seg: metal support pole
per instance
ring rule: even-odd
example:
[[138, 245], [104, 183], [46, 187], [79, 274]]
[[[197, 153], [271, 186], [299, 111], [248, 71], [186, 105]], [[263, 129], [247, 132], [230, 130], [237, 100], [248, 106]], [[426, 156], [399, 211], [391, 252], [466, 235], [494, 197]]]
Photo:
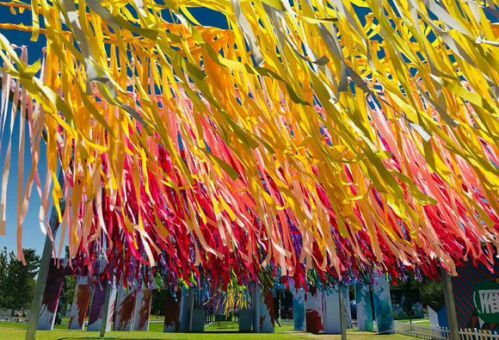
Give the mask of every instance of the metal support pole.
[[[28, 324], [28, 329], [26, 335], [26, 340], [35, 340], [43, 297], [45, 290], [53, 247], [52, 241], [47, 233], [42, 255], [33, 298], [31, 306], [31, 311], [30, 320]], [[59, 225], [57, 210], [53, 206], [49, 223], [51, 233], [54, 239]], [[60, 184], [64, 183], [62, 170], [59, 170], [58, 176], [58, 180]], [[65, 202], [60, 203], [61, 214], [63, 214], [65, 209]]]
[[[53, 247], [53, 243], [48, 234], [47, 234], [42, 255], [33, 298], [31, 306], [31, 311], [30, 320], [28, 324], [28, 329], [26, 335], [26, 340], [35, 340], [41, 308], [42, 301], [48, 275]], [[49, 224], [53, 237], [55, 237], [59, 224], [57, 212], [55, 208], [52, 208], [50, 223]], [[64, 210], [64, 204], [61, 204], [61, 210]]]
[[341, 335], [341, 339], [343, 340], [347, 340], [346, 331], [345, 302], [343, 292], [341, 286], [338, 286], [339, 304], [340, 323]]
[[450, 331], [449, 336], [449, 340], [459, 340], [459, 331], [456, 310], [452, 284], [452, 279], [450, 275], [446, 271], [442, 269], [441, 271], [442, 275], [442, 280], [445, 302], [447, 312], [449, 331]]
[[113, 284], [113, 280], [109, 280], [106, 285], [105, 292], [105, 300], [103, 308], [103, 315], [100, 333], [100, 337], [104, 337], [106, 332], [108, 322], [111, 293]]

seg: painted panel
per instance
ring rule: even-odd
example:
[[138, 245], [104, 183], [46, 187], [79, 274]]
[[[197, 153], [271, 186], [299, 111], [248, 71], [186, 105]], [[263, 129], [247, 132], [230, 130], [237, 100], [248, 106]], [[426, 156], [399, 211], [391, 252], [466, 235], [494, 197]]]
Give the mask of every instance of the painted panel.
[[104, 305], [105, 303], [105, 285], [98, 282], [96, 282], [93, 287], [93, 292], [88, 318], [88, 326], [87, 331], [100, 331], [102, 322]]
[[247, 332], [245, 333], [251, 332], [252, 328], [253, 318], [253, 313], [252, 309], [241, 309], [243, 310], [239, 310], [238, 321], [239, 319], [239, 332]]
[[331, 334], [341, 334], [340, 312], [340, 300], [338, 291], [333, 289], [326, 291], [320, 291], [312, 287], [306, 296], [306, 324], [307, 332], [318, 334], [318, 333]]
[[314, 287], [311, 287], [309, 292], [307, 292], [306, 297], [306, 331], [312, 333], [316, 334], [324, 332], [323, 315], [323, 310], [324, 312], [323, 303], [323, 293], [318, 290]]
[[263, 291], [261, 287], [256, 286], [253, 284], [250, 289], [252, 293], [252, 306], [251, 306], [253, 313], [253, 332], [258, 333], [262, 332], [265, 333], [274, 333], [274, 323], [276, 318], [274, 300], [273, 295], [271, 290]]
[[374, 276], [373, 294], [374, 302], [374, 308], [377, 326], [377, 332], [383, 334], [390, 334], [394, 332], [394, 326], [392, 314], [392, 309], [389, 284], [385, 274], [379, 274], [379, 273]]
[[428, 307], [428, 312], [431, 326], [434, 327], [439, 327], [448, 328], [448, 323], [447, 312], [445, 306], [440, 309], [440, 310], [436, 311], [430, 307]]
[[100, 331], [105, 313], [107, 313], [107, 320], [106, 331], [110, 331], [112, 326], [112, 321], [114, 314], [114, 310], [116, 303], [117, 290], [116, 285], [112, 284], [110, 294], [109, 307], [107, 311], [104, 310], [105, 304], [105, 298], [106, 286], [111, 283], [103, 283], [101, 284], [97, 283], [94, 285], [93, 292], [92, 301], [89, 312], [88, 331]]
[[113, 326], [116, 312], [116, 310], [117, 294], [118, 290], [116, 285], [115, 282], [112, 282], [111, 290], [110, 295], [109, 309], [107, 311], [108, 314], [107, 319], [106, 331], [111, 331]]
[[53, 260], [51, 261], [48, 273], [44, 294], [42, 300], [42, 304], [37, 328], [40, 330], [51, 330], [53, 329], [57, 313], [58, 306], [63, 287], [65, 272], [64, 264], [62, 264], [58, 267]]
[[180, 305], [179, 326], [179, 331], [183, 333], [190, 331], [190, 317], [194, 301], [194, 293], [192, 289], [182, 288], [182, 296]]
[[116, 306], [114, 328], [115, 331], [132, 331], [135, 311], [135, 304], [137, 292], [137, 289], [131, 288], [127, 290], [121, 284], [118, 289], [118, 294]]
[[190, 332], [197, 333], [205, 332], [204, 331], [205, 310], [201, 307], [199, 306], [195, 306], [192, 311], [192, 318], [191, 323]]
[[322, 292], [324, 301], [323, 305], [325, 309], [324, 310], [323, 320], [324, 326], [324, 334], [341, 334], [340, 309], [339, 292], [335, 290], [331, 290], [323, 293]]
[[165, 302], [165, 313], [164, 332], [179, 332], [180, 327], [180, 323], [179, 319], [180, 315], [181, 294], [176, 293], [177, 299], [172, 294], [168, 294], [167, 298]]
[[344, 299], [344, 310], [345, 314], [346, 326], [345, 324], [346, 329], [352, 328], [352, 315], [351, 311], [350, 300], [349, 288], [350, 287], [346, 286], [342, 288], [342, 292]]
[[307, 332], [318, 334], [318, 333], [331, 334], [341, 334], [341, 327], [339, 309], [339, 294], [337, 290], [332, 289], [328, 291], [320, 291], [312, 287], [306, 296], [306, 326]]
[[74, 299], [72, 304], [70, 316], [68, 324], [70, 329], [77, 330], [83, 330], [87, 316], [92, 295], [91, 285], [89, 283], [88, 277], [79, 277], [77, 280]]
[[149, 318], [151, 309], [153, 290], [151, 289], [145, 288], [140, 290], [137, 294], [136, 302], [135, 307], [135, 315], [134, 328], [133, 326], [134, 331], [148, 331], [149, 327]]
[[471, 328], [495, 330], [499, 330], [499, 261], [495, 261], [494, 273], [491, 273], [486, 267], [481, 264], [474, 266], [470, 263], [461, 268], [458, 268], [458, 276], [452, 279], [454, 297], [459, 328]]
[[267, 290], [263, 292], [259, 291], [261, 292], [259, 295], [260, 299], [259, 306], [260, 311], [259, 316], [259, 332], [266, 333], [274, 333], [274, 323], [276, 319], [275, 304], [273, 294], [271, 290]]
[[356, 284], [355, 289], [356, 306], [357, 314], [358, 326], [359, 330], [364, 331], [374, 331], [373, 311], [370, 294], [369, 287], [368, 285]]
[[293, 297], [293, 309], [294, 331], [305, 331], [306, 329], [305, 314], [306, 310], [305, 303], [305, 291], [301, 288], [297, 290], [293, 287], [291, 290]]

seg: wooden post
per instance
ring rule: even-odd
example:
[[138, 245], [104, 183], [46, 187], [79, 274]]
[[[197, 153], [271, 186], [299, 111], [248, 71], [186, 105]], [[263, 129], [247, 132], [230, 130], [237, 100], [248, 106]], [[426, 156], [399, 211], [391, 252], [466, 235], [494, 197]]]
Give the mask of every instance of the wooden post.
[[113, 280], [111, 279], [106, 283], [105, 294], [105, 300], [103, 310], [103, 315], [100, 333], [100, 337], [104, 337], [105, 335], [108, 322], [110, 302], [111, 298], [111, 293], [113, 286]]
[[346, 335], [346, 331], [345, 302], [343, 293], [342, 289], [344, 288], [339, 285], [338, 287], [339, 303], [340, 324], [341, 334], [341, 338], [342, 340], [346, 340], [347, 339]]
[[456, 310], [452, 284], [452, 279], [450, 275], [446, 271], [442, 269], [441, 272], [442, 276], [442, 280], [445, 302], [447, 313], [449, 329], [449, 340], [459, 340], [459, 331]]

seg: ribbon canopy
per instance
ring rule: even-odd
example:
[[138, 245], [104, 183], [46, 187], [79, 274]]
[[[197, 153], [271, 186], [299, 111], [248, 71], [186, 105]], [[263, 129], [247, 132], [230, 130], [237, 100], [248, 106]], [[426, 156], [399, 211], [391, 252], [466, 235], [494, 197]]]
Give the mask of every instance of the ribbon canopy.
[[[51, 195], [63, 235], [69, 235], [70, 253], [88, 267], [104, 252], [117, 274], [129, 275], [142, 265], [164, 269], [169, 279], [189, 281], [208, 275], [217, 283], [262, 281], [262, 273], [278, 273], [304, 285], [308, 274], [325, 281], [358, 276], [378, 268], [397, 276], [401, 269], [433, 275], [438, 265], [455, 274], [455, 265], [471, 259], [490, 266], [497, 251], [499, 224], [497, 213], [498, 174], [497, 133], [498, 30], [491, 18], [497, 9], [490, 2], [461, 1], [288, 0], [220, 1], [108, 1], [36, 0], [29, 4], [16, 1], [0, 3], [11, 8], [12, 13], [32, 12], [32, 26], [1, 23], [0, 29], [30, 32], [33, 41], [43, 34], [47, 41], [40, 61], [28, 65], [27, 50], [0, 36], [0, 55], [3, 65], [0, 135], [14, 136], [15, 119], [25, 119], [28, 124], [19, 124], [19, 154], [31, 153], [31, 176], [23, 178], [23, 156], [18, 159], [18, 248], [22, 249], [22, 228], [33, 187], [37, 188], [43, 202], [40, 214], [42, 229], [50, 233], [46, 215]], [[0, 215], [0, 233], [6, 233], [7, 188], [12, 144], [11, 137], [5, 150]], [[220, 13], [226, 18], [228, 29], [200, 25], [195, 14], [199, 7]], [[39, 170], [40, 157], [47, 158], [47, 169]], [[23, 145], [26, 134], [31, 139], [28, 146]]]

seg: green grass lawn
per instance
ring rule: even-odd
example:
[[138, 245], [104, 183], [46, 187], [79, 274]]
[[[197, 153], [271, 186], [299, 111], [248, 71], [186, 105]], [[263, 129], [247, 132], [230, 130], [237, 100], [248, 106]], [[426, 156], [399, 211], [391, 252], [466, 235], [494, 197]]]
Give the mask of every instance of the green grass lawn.
[[[416, 326], [427, 327], [428, 327], [431, 325], [429, 319], [412, 319], [412, 323]], [[411, 320], [407, 319], [402, 319], [400, 320], [395, 320], [398, 322], [407, 323], [411, 322]]]
[[[281, 327], [276, 326], [276, 334], [255, 334], [249, 333], [245, 334], [231, 333], [231, 331], [237, 332], [238, 328], [237, 322], [224, 321], [222, 322], [215, 322], [206, 327], [206, 332], [201, 334], [169, 333], [162, 333], [163, 327], [162, 323], [152, 323], [149, 332], [108, 332], [105, 339], [165, 339], [180, 340], [203, 339], [221, 339], [225, 340], [236, 339], [240, 340], [249, 338], [256, 339], [308, 339], [312, 338], [321, 339], [340, 339], [340, 336], [332, 335], [315, 335], [308, 333], [292, 331], [292, 325], [286, 324]], [[71, 331], [64, 329], [58, 328], [52, 331], [37, 331], [37, 339], [44, 340], [87, 339], [99, 339], [99, 332]], [[26, 325], [17, 323], [0, 323], [0, 339], [17, 340], [25, 339]], [[400, 335], [376, 335], [371, 333], [348, 330], [348, 339], [363, 340], [367, 340], [371, 339], [378, 340], [409, 340], [413, 338]]]

